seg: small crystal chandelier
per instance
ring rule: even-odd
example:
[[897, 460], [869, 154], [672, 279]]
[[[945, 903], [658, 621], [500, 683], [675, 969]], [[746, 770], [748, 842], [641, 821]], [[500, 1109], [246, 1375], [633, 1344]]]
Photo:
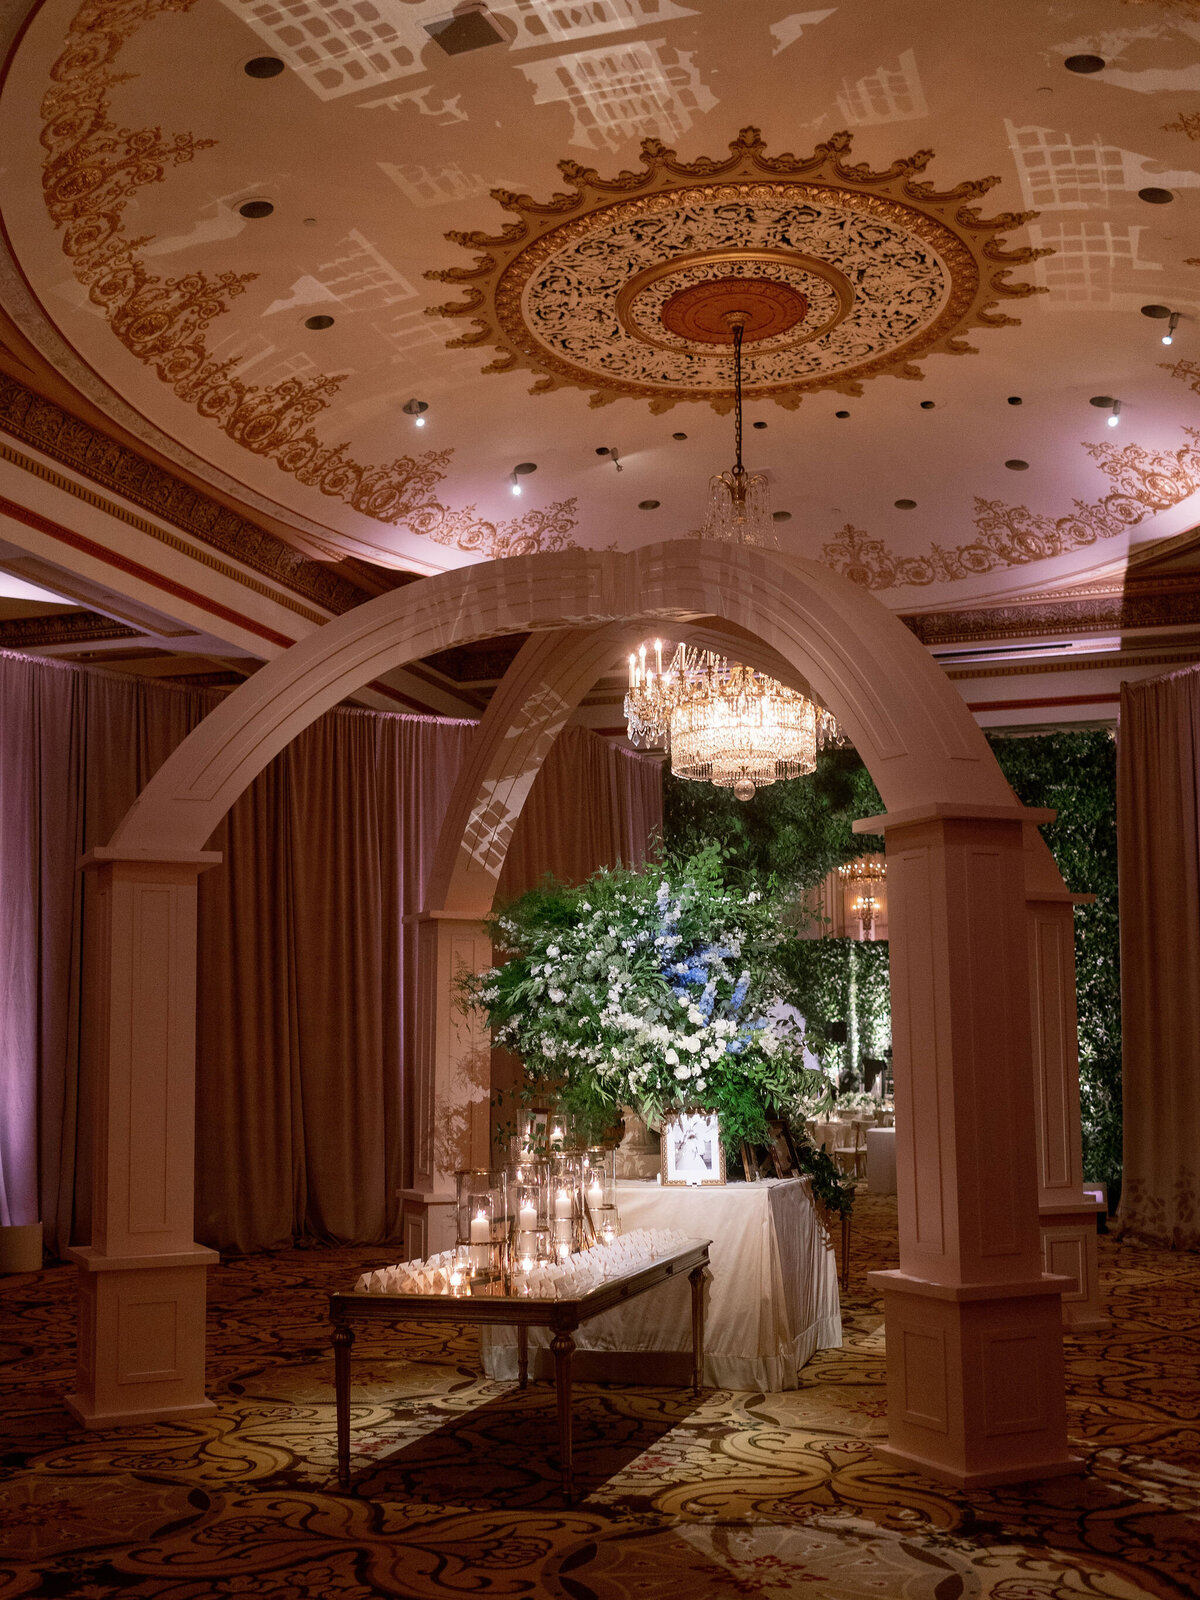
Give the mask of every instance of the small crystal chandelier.
[[743, 426], [742, 401], [742, 350], [745, 327], [750, 315], [745, 311], [734, 310], [726, 314], [725, 321], [733, 330], [735, 392], [735, 464], [730, 471], [714, 475], [710, 480], [707, 510], [700, 536], [729, 542], [773, 546], [777, 543], [772, 522], [767, 479], [764, 473], [747, 473], [742, 460]]
[[861, 924], [864, 938], [873, 939], [873, 927], [876, 915], [880, 908], [880, 902], [876, 899], [872, 886], [886, 881], [887, 874], [886, 861], [876, 857], [863, 857], [838, 867], [838, 873], [844, 885], [860, 890], [850, 908]]
[[[669, 748], [674, 776], [731, 788], [737, 800], [748, 801], [760, 787], [812, 773], [820, 747], [843, 742], [833, 716], [801, 693], [728, 658], [679, 645], [664, 671], [661, 639], [629, 656], [629, 681], [624, 707], [630, 743], [642, 748]], [[729, 543], [775, 545], [765, 474], [747, 472], [742, 461], [742, 344], [748, 313], [734, 310], [726, 315], [733, 332], [735, 379], [735, 467], [710, 479], [707, 513], [700, 537]]]

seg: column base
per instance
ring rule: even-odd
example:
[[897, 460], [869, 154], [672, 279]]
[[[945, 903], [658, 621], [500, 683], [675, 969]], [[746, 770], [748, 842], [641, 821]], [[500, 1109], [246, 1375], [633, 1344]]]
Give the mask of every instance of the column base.
[[102, 1411], [89, 1404], [85, 1397], [69, 1392], [63, 1398], [67, 1410], [86, 1429], [97, 1429], [213, 1415], [218, 1409], [215, 1402], [206, 1398], [194, 1403], [132, 1410], [126, 1406], [114, 1411]]
[[963, 1486], [1031, 1480], [1078, 1470], [1067, 1449], [1061, 1296], [1071, 1280], [1053, 1274], [1013, 1283], [945, 1285], [894, 1271], [870, 1273], [868, 1282], [884, 1296], [888, 1375], [888, 1459]]
[[217, 1408], [205, 1394], [206, 1269], [220, 1260], [216, 1252], [197, 1246], [168, 1254], [110, 1257], [83, 1246], [68, 1252], [79, 1268], [78, 1364], [74, 1391], [65, 1399], [69, 1410], [86, 1428], [99, 1428], [138, 1424], [171, 1418], [211, 1414]]
[[1039, 1211], [1043, 1265], [1046, 1272], [1065, 1275], [1072, 1283], [1062, 1294], [1063, 1329], [1071, 1334], [1103, 1330], [1111, 1324], [1099, 1303], [1099, 1276], [1096, 1219], [1105, 1209], [1104, 1202], [1085, 1194], [1081, 1199], [1041, 1205]]
[[457, 1241], [456, 1194], [429, 1192], [412, 1189], [398, 1190], [401, 1201], [401, 1231], [405, 1260], [423, 1259], [442, 1250], [453, 1248]]
[[872, 1446], [872, 1453], [886, 1464], [954, 1485], [963, 1490], [1079, 1474], [1084, 1471], [1085, 1463], [1081, 1458], [1070, 1456], [1035, 1470], [1019, 1467], [989, 1471], [953, 1472], [942, 1463], [900, 1450], [888, 1444]]

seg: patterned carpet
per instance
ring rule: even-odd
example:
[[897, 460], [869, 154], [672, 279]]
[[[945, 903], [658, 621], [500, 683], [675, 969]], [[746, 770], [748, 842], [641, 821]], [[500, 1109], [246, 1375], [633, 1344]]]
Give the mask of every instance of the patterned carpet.
[[430, 1327], [398, 1342], [363, 1332], [355, 1348], [354, 1492], [335, 1492], [332, 1386], [325, 1294], [387, 1258], [381, 1250], [295, 1250], [228, 1263], [210, 1274], [213, 1418], [85, 1434], [60, 1406], [73, 1366], [73, 1269], [61, 1268], [0, 1283], [0, 1357], [6, 1394], [0, 1508], [0, 1596], [68, 1596], [75, 1600], [268, 1596], [284, 1600], [445, 1600], [459, 1596], [648, 1600], [677, 1596], [834, 1600], [1058, 1600], [1193, 1596], [1200, 1592], [1200, 1258], [1101, 1239], [1102, 1273], [1112, 1330], [1068, 1340], [1070, 1428], [1085, 1474], [1025, 1488], [959, 1493], [876, 1462], [869, 1444], [884, 1431], [882, 1315], [863, 1274], [894, 1259], [894, 1201], [859, 1196], [844, 1349], [822, 1353], [805, 1369], [805, 1388], [785, 1395], [584, 1387], [577, 1392], [576, 1457], [582, 1497], [570, 1512], [560, 1509], [553, 1459], [553, 1390], [540, 1384], [525, 1392], [480, 1377], [475, 1334]]

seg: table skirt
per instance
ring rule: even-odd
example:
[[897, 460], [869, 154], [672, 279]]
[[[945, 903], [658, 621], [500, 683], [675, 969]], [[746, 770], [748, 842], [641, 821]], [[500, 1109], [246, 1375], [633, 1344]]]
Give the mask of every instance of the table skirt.
[[[840, 1347], [842, 1338], [835, 1244], [820, 1222], [806, 1179], [784, 1179], [699, 1188], [667, 1188], [644, 1182], [618, 1182], [616, 1199], [624, 1229], [669, 1227], [695, 1238], [711, 1238], [711, 1273], [706, 1285], [703, 1381], [706, 1387], [774, 1392], [797, 1387], [800, 1370], [818, 1348]], [[576, 1374], [581, 1380], [675, 1385], [689, 1381], [691, 1340], [690, 1297], [687, 1279], [589, 1322], [577, 1335]], [[484, 1367], [489, 1376], [508, 1380], [517, 1377], [516, 1333], [512, 1328], [488, 1327], [480, 1331]], [[536, 1329], [530, 1334], [530, 1364], [535, 1375], [549, 1372], [548, 1335]]]

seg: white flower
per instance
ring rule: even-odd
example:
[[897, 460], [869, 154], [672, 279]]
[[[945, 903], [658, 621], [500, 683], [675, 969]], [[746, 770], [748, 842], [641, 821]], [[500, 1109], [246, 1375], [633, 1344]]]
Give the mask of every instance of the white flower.
[[761, 896], [760, 891], [750, 891], [745, 897], [746, 904], [753, 904], [760, 900]]
[[565, 998], [565, 992], [557, 988], [550, 988], [548, 992], [550, 1000], [555, 1004], [559, 1004], [563, 1002]]
[[664, 1060], [667, 1065], [677, 1067], [679, 1064], [679, 1057], [676, 1051], [672, 1048], [668, 1048], [664, 1054]]
[[556, 945], [552, 945], [547, 948], [547, 955], [552, 958], [557, 958], [560, 954], [560, 948]]
[[697, 1078], [695, 1086], [698, 1091], [703, 1091], [706, 1086], [706, 1080], [703, 1077]]

